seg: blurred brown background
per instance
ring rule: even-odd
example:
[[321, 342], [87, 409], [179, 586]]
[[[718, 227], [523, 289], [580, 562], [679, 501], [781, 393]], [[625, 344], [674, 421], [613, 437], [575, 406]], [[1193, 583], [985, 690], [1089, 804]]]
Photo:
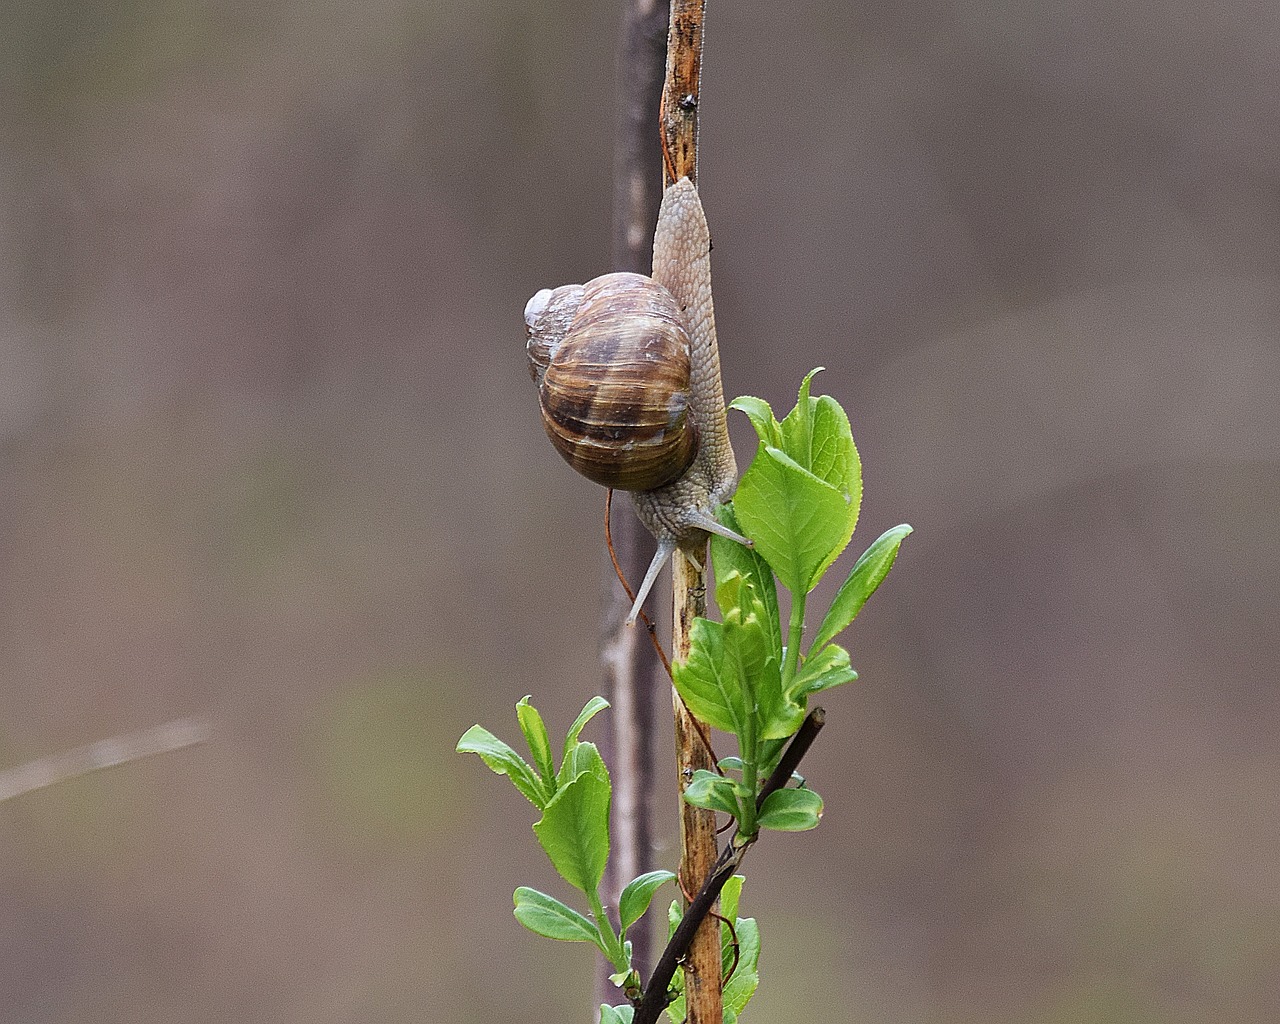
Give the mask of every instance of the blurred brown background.
[[[0, 803], [0, 1020], [21, 1022], [586, 1021], [592, 974], [588, 950], [527, 937], [510, 916], [510, 890], [525, 882], [564, 895], [528, 830], [530, 807], [453, 743], [474, 720], [514, 737], [513, 702], [530, 691], [559, 731], [600, 683], [592, 643], [601, 592], [600, 492], [569, 473], [542, 438], [522, 350], [521, 307], [532, 291], [607, 270], [616, 17], [614, 4], [10, 0], [0, 23], [0, 768], [186, 714], [210, 719], [212, 742]], [[702, 189], [713, 227], [726, 389], [789, 406], [804, 370], [847, 405], [867, 468], [858, 549], [903, 519], [917, 526], [894, 573], [847, 639], [862, 681], [829, 696], [830, 724], [806, 769], [828, 802], [820, 830], [764, 842], [748, 864], [748, 908], [762, 920], [764, 984], [750, 1020], [882, 1024], [1253, 1023], [1280, 1019], [1280, 743], [1277, 702], [1280, 454], [1280, 16], [1255, 2], [863, 4], [711, 3], [704, 94]]]

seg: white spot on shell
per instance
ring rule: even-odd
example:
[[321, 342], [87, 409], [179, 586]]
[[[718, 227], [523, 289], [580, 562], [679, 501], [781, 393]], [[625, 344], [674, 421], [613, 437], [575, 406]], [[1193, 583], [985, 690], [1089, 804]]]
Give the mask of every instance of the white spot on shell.
[[553, 289], [545, 288], [535, 293], [528, 301], [524, 310], [524, 318], [527, 327], [532, 330], [535, 323], [544, 311], [549, 303], [553, 293]]

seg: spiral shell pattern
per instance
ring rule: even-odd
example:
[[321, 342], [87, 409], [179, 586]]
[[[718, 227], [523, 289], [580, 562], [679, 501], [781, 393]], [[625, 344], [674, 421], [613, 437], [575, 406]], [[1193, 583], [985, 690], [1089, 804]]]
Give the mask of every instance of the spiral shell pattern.
[[690, 344], [678, 304], [668, 290], [643, 275], [614, 272], [581, 285], [581, 299], [568, 322], [545, 330], [538, 314], [544, 306], [563, 322], [565, 302], [554, 293], [531, 302], [529, 349], [532, 375], [538, 380], [544, 428], [556, 449], [575, 470], [602, 486], [644, 492], [677, 480], [693, 462], [697, 451], [697, 430], [690, 412]]

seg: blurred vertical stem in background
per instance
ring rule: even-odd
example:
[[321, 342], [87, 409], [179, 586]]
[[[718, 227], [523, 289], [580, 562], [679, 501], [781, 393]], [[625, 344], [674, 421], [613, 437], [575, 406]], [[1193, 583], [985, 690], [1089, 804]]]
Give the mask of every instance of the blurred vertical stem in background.
[[[655, 685], [658, 662], [653, 648], [639, 628], [624, 624], [631, 602], [619, 587], [609, 566], [607, 584], [611, 598], [606, 607], [601, 657], [604, 674], [604, 692], [614, 709], [610, 722], [608, 759], [613, 768], [612, 851], [604, 889], [615, 907], [624, 884], [653, 868], [652, 818], [656, 785], [654, 746]], [[618, 127], [614, 171], [612, 270], [651, 274], [653, 236], [662, 194], [655, 135], [664, 73], [669, 9], [667, 0], [624, 0], [618, 63]], [[628, 579], [637, 580], [643, 576], [654, 553], [655, 541], [629, 509], [616, 523], [611, 536], [619, 564]], [[632, 935], [634, 964], [643, 977], [650, 973], [653, 935], [640, 927]], [[612, 966], [602, 958], [597, 971], [597, 1003], [612, 1004], [618, 990], [611, 980]]]
[[[686, 177], [697, 185], [698, 110], [705, 0], [671, 0], [665, 79], [661, 98], [660, 128], [665, 186]], [[723, 1024], [720, 926], [713, 917], [706, 917], [692, 941], [684, 966], [687, 1024]], [[693, 620], [706, 614], [706, 574], [707, 548], [705, 539], [694, 551], [677, 550], [673, 563], [673, 661], [688, 659]], [[714, 811], [694, 807], [681, 800], [681, 857], [679, 874], [684, 890], [695, 892], [712, 871], [717, 858]], [[715, 771], [714, 757], [706, 741], [708, 727], [694, 719], [673, 687], [678, 782], [681, 792], [697, 770]]]
[[[613, 269], [651, 274], [653, 232], [663, 189], [682, 177], [697, 178], [697, 114], [705, 0], [625, 0], [619, 62], [619, 134], [615, 159]], [[611, 742], [614, 785], [613, 841], [608, 890], [615, 900], [622, 884], [652, 868], [651, 818], [655, 787], [652, 728], [654, 656], [639, 631], [622, 624], [629, 607], [615, 587], [607, 612], [602, 652], [606, 692], [615, 709]], [[720, 933], [718, 923], [709, 918], [695, 937], [684, 966], [689, 1024], [722, 1024]], [[673, 563], [673, 658], [687, 657], [692, 620], [706, 613], [706, 543], [697, 551], [676, 553]], [[717, 856], [714, 813], [681, 802], [681, 876], [687, 889], [696, 890], [711, 871]], [[698, 769], [714, 770], [713, 756], [706, 743], [707, 728], [692, 717], [672, 689], [679, 787]], [[652, 540], [634, 516], [622, 517], [612, 539], [621, 566], [628, 579], [640, 579], [653, 552]], [[635, 964], [643, 976], [649, 970], [651, 935], [635, 935]], [[615, 990], [607, 963], [601, 965], [597, 986], [601, 1002], [609, 1003]], [[662, 177], [656, 172], [653, 127], [659, 128]]]

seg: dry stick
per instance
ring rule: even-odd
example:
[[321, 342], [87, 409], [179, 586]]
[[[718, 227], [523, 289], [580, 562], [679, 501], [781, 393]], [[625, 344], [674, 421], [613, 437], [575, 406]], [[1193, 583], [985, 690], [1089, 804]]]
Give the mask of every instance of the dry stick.
[[0, 802], [86, 774], [204, 742], [209, 738], [210, 729], [207, 723], [198, 718], [185, 718], [126, 734], [119, 735], [82, 747], [41, 758], [0, 772]]
[[[705, 0], [671, 0], [665, 81], [662, 95], [660, 123], [665, 185], [670, 185], [684, 176], [697, 183], [698, 104]], [[720, 929], [704, 912], [684, 958], [687, 1024], [723, 1024]], [[673, 560], [673, 662], [688, 659], [691, 629], [695, 619], [706, 614], [706, 571], [707, 549], [705, 539], [694, 550], [678, 550]], [[709, 879], [718, 860], [714, 812], [692, 806], [681, 800], [681, 879]], [[681, 794], [698, 769], [714, 770], [715, 760], [699, 737], [706, 734], [673, 689], [677, 770]]]
[[660, 129], [667, 186], [686, 176], [696, 185], [697, 175], [698, 108], [705, 8], [705, 0], [672, 0], [668, 36], [666, 74], [662, 97]]
[[[684, 962], [688, 1024], [722, 1024], [720, 932], [714, 921], [705, 919], [693, 939]], [[672, 660], [688, 660], [693, 619], [706, 613], [705, 544], [700, 555], [678, 551], [673, 563], [674, 612]], [[693, 806], [681, 800], [681, 846], [680, 877], [690, 881], [708, 878], [717, 860], [715, 812]], [[714, 770], [715, 760], [699, 737], [706, 726], [697, 721], [673, 689], [677, 769], [681, 795], [697, 770]]]
[[[607, 744], [614, 786], [611, 816], [611, 856], [604, 885], [607, 900], [615, 907], [622, 888], [629, 880], [654, 868], [652, 814], [657, 784], [654, 730], [657, 660], [652, 646], [624, 621], [631, 605], [610, 583], [601, 650], [605, 693], [612, 706]], [[651, 273], [653, 236], [662, 194], [653, 137], [663, 77], [668, 9], [666, 0], [625, 0], [618, 57], [618, 132], [614, 169], [612, 270]], [[610, 556], [620, 577], [641, 578], [653, 555], [655, 543], [634, 515], [619, 518], [618, 529], [609, 538]], [[640, 927], [632, 929], [633, 962], [643, 977], [652, 962], [652, 935]], [[609, 978], [613, 966], [601, 959], [596, 977], [597, 1003], [614, 1004], [619, 992]]]
[[[667, 1005], [668, 990], [676, 968], [684, 958], [695, 933], [709, 926], [720, 931], [711, 911], [724, 886], [736, 871], [753, 840], [736, 841], [726, 846], [707, 875], [698, 893], [690, 903], [670, 939], [635, 1009], [632, 1024], [654, 1024]], [[809, 714], [791, 741], [757, 797], [757, 808], [761, 808], [769, 795], [786, 785], [825, 723], [825, 711], [817, 706]]]

